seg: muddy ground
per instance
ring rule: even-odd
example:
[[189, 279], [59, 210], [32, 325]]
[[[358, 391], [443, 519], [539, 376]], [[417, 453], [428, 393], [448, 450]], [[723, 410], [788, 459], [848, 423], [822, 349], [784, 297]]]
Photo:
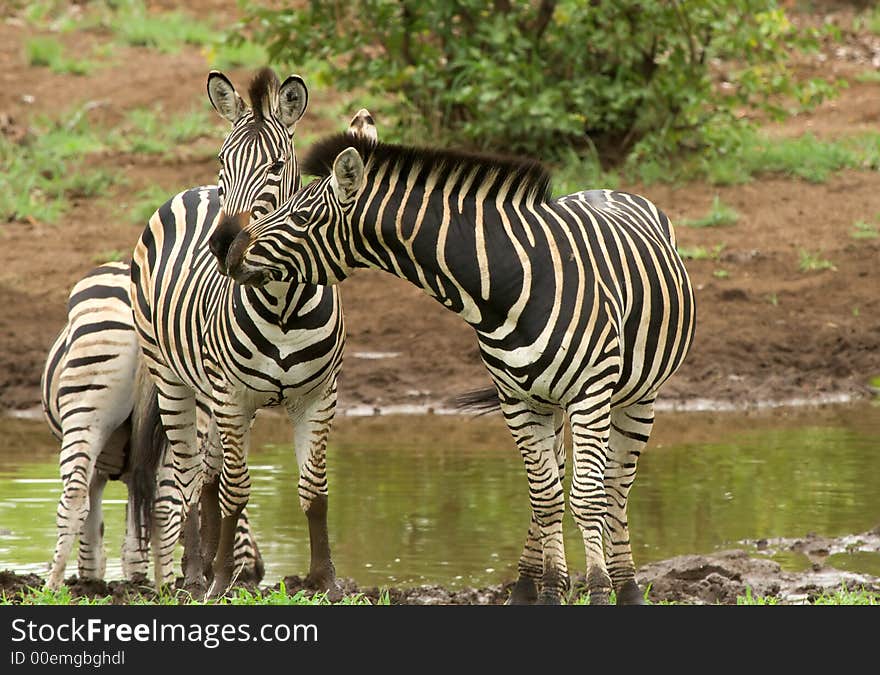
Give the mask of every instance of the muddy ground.
[[[661, 402], [676, 404], [699, 398], [743, 404], [769, 399], [810, 398], [826, 394], [868, 395], [867, 378], [880, 372], [880, 239], [851, 239], [854, 222], [880, 217], [880, 171], [851, 171], [837, 174], [821, 185], [781, 178], [760, 178], [747, 185], [721, 188], [702, 183], [620, 186], [650, 197], [676, 221], [704, 216], [717, 196], [741, 215], [733, 227], [697, 229], [677, 227], [680, 246], [723, 247], [717, 260], [690, 260], [687, 265], [697, 291], [698, 333], [687, 361], [661, 392]], [[142, 227], [127, 221], [122, 207], [132, 193], [155, 183], [171, 191], [214, 181], [216, 168], [210, 152], [214, 140], [204, 139], [169, 155], [143, 156], [109, 152], [89, 159], [89, 163], [123, 175], [127, 182], [96, 198], [78, 198], [60, 223], [0, 222], [0, 409], [33, 407], [39, 403], [38, 383], [47, 350], [65, 319], [66, 296], [71, 286], [98, 262], [103, 251], [130, 251]], [[461, 391], [489, 385], [471, 329], [416, 288], [385, 273], [363, 269], [341, 287], [349, 338], [339, 395], [342, 407], [438, 403]], [[207, 63], [199, 47], [186, 47], [173, 56], [135, 47], [114, 47], [109, 63], [88, 76], [57, 75], [47, 68], [29, 66], [24, 55], [25, 41], [42, 32], [31, 28], [12, 10], [0, 11], [0, 80], [4, 93], [0, 106], [0, 132], [24, 140], [34, 117], [44, 114], [56, 115], [92, 103], [88, 118], [96, 125], [118, 125], [128, 110], [160, 103], [169, 116], [203, 104]], [[807, 131], [825, 139], [877, 128], [880, 121], [880, 83], [855, 83], [855, 75], [880, 66], [880, 37], [859, 33], [842, 47], [831, 47], [809, 68], [852, 80], [849, 89], [816, 110], [770, 128], [771, 134], [794, 135]], [[343, 127], [348, 97], [315, 84], [300, 133], [318, 134]], [[110, 38], [104, 34], [76, 32], [54, 35], [74, 55], [87, 55]], [[836, 269], [806, 273], [797, 268], [800, 248], [832, 261]], [[211, 15], [231, 22], [237, 11], [222, 3], [202, 0], [189, 9], [210, 9]], [[251, 70], [229, 71], [239, 88], [245, 88]], [[391, 356], [383, 359], [368, 358], [379, 352]], [[373, 110], [381, 127], [382, 109]], [[168, 3], [147, 3], [159, 9]]]
[[[703, 399], [737, 405], [833, 396], [869, 397], [868, 378], [880, 374], [880, 239], [852, 239], [855, 221], [880, 222], [880, 171], [840, 172], [821, 184], [768, 176], [742, 186], [624, 184], [619, 187], [648, 196], [677, 222], [705, 216], [716, 196], [740, 213], [737, 224], [722, 228], [677, 228], [680, 247], [721, 248], [716, 259], [687, 261], [698, 302], [698, 332], [686, 363], [661, 392], [660, 405], [679, 406]], [[95, 198], [75, 198], [71, 210], [55, 225], [32, 221], [0, 223], [0, 410], [33, 408], [39, 404], [39, 378], [48, 348], [64, 321], [68, 289], [100, 260], [101, 251], [130, 251], [142, 228], [123, 217], [129, 195], [153, 184], [173, 191], [216, 181], [216, 164], [201, 142], [160, 157], [109, 152], [87, 162], [124, 176], [126, 182]], [[409, 284], [381, 272], [360, 271], [341, 288], [349, 337], [340, 388], [341, 409], [442, 405], [459, 392], [489, 385], [470, 327]], [[86, 76], [61, 75], [28, 64], [23, 51], [27, 39], [48, 33], [29, 27], [14, 9], [0, 9], [0, 133], [25, 143], [33, 120], [40, 115], [57, 115], [90, 105], [89, 120], [113, 128], [130, 110], [160, 102], [169, 116], [201, 105], [208, 66], [199, 48], [187, 46], [174, 56], [134, 47], [116, 47], [110, 64]], [[827, 576], [824, 566], [793, 577], [768, 560], [732, 551], [711, 556], [688, 556], [642, 568], [639, 581], [652, 583], [652, 599], [697, 602], [732, 602], [749, 584], [756, 592], [787, 594], [795, 601], [815, 593]], [[845, 46], [828, 48], [810, 68], [850, 80], [850, 87], [820, 108], [767, 128], [774, 135], [793, 136], [807, 131], [827, 140], [880, 127], [880, 83], [856, 83], [855, 75], [880, 68], [880, 37], [851, 34]], [[310, 107], [300, 127], [313, 135], [339, 129], [359, 104], [338, 93], [312, 84]], [[391, 592], [392, 602], [503, 602], [504, 586], [456, 592], [435, 588]], [[86, 55], [109, 38], [99, 33], [55, 34], [73, 56]], [[203, 8], [230, 24], [236, 17], [230, 3], [201, 0], [187, 4], [193, 13]], [[802, 272], [797, 265], [801, 248], [833, 262], [835, 270]], [[0, 589], [11, 591], [25, 585], [40, 585], [40, 578], [1, 574]], [[227, 71], [238, 87], [245, 89], [251, 70]], [[113, 583], [96, 591], [122, 597], [130, 588]], [[154, 9], [170, 7], [168, 2], [147, 2]], [[373, 109], [381, 131], [382, 109]]]
[[[844, 552], [863, 552], [880, 553], [880, 527], [870, 532], [838, 538], [826, 538], [811, 534], [799, 539], [761, 540], [753, 543], [759, 552], [736, 549], [705, 555], [687, 555], [646, 565], [637, 571], [637, 579], [643, 589], [649, 588], [648, 598], [653, 603], [711, 604], [734, 605], [750, 592], [753, 597], [775, 598], [778, 604], [805, 604], [825, 593], [832, 593], [843, 587], [853, 590], [862, 589], [880, 593], [880, 578], [842, 571], [823, 564], [829, 555]], [[361, 594], [375, 603], [385, 591], [392, 605], [496, 605], [504, 603], [511, 591], [512, 583], [454, 590], [435, 585], [426, 585], [409, 588], [393, 588], [360, 587], [350, 579], [340, 579], [340, 589], [346, 595]], [[124, 581], [83, 581], [71, 576], [67, 581], [73, 597], [111, 597], [111, 604], [128, 604], [136, 596], [155, 597], [148, 587]], [[22, 590], [42, 587], [44, 580], [35, 574], [20, 575], [4, 570], [0, 575], [0, 594], [14, 600]], [[782, 552], [802, 553], [808, 562], [805, 571], [788, 573], [767, 556]], [[288, 576], [282, 580], [290, 596], [301, 590], [309, 592], [300, 576]], [[572, 582], [572, 598], [577, 597], [585, 586], [583, 576], [575, 576]], [[262, 585], [264, 591], [280, 588], [276, 585]]]

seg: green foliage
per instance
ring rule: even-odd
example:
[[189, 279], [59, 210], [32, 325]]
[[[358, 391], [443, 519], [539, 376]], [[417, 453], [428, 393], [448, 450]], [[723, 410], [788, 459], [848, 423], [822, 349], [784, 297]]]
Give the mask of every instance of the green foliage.
[[34, 588], [30, 587], [9, 598], [4, 591], [0, 600], [0, 605], [20, 604], [25, 605], [105, 605], [110, 603], [109, 597], [91, 599], [86, 597], [73, 598], [68, 586], [63, 586], [55, 592], [45, 588]]
[[738, 221], [739, 215], [737, 211], [731, 207], [722, 203], [717, 195], [713, 199], [712, 205], [708, 214], [702, 218], [681, 220], [681, 224], [688, 227], [697, 228], [715, 227], [733, 225]]
[[810, 252], [804, 249], [799, 249], [799, 267], [800, 271], [805, 272], [828, 270], [836, 271], [836, 268], [832, 262], [826, 259], [821, 258], [820, 254]]
[[167, 189], [158, 185], [152, 184], [147, 187], [135, 193], [133, 202], [124, 202], [121, 206], [127, 220], [136, 225], [145, 226], [156, 210], [177, 192], [177, 190]]
[[[249, 29], [258, 42], [267, 43], [271, 57], [297, 63], [305, 54], [324, 63], [325, 75], [341, 90], [363, 89], [387, 97], [404, 139], [430, 139], [556, 160], [566, 149], [589, 150], [592, 138], [604, 159], [618, 159], [631, 151], [633, 160], [688, 149], [723, 148], [726, 132], [742, 109], [760, 109], [776, 116], [817, 103], [835, 89], [822, 79], [796, 83], [787, 64], [789, 50], [814, 48], [816, 32], [798, 32], [775, 0], [684, 0], [677, 2], [630, 0], [548, 0], [534, 1], [430, 0], [418, 3], [389, 0], [355, 0], [345, 3], [312, 2], [295, 9], [269, 9], [253, 0], [242, 28], [232, 32], [232, 41], [241, 41]], [[725, 60], [725, 83], [719, 83], [709, 64]]]
[[96, 65], [89, 61], [72, 59], [65, 56], [62, 44], [52, 37], [36, 37], [27, 41], [25, 47], [28, 63], [33, 66], [49, 67], [53, 72], [63, 74], [84, 75], [90, 73]]

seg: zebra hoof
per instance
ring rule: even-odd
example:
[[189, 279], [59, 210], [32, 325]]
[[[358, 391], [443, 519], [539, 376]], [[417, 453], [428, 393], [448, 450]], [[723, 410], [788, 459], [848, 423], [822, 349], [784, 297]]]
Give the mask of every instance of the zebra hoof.
[[195, 599], [201, 599], [205, 594], [207, 589], [206, 584], [202, 577], [194, 578], [185, 579], [183, 585], [182, 589], [191, 595]]
[[635, 580], [627, 580], [616, 592], [616, 601], [617, 605], [645, 605], [644, 596]]
[[610, 605], [610, 591], [603, 589], [601, 590], [591, 591], [589, 594], [589, 606], [595, 606], [593, 605], [605, 606]]
[[148, 575], [143, 572], [136, 572], [129, 575], [129, 581], [134, 585], [144, 585], [148, 583]]
[[562, 604], [560, 593], [553, 591], [542, 591], [538, 597], [537, 604], [542, 605], [551, 605], [556, 606]]
[[319, 591], [333, 592], [340, 589], [337, 583], [335, 569], [331, 562], [329, 565], [318, 569], [311, 569], [305, 580], [304, 584], [307, 588]]
[[533, 579], [520, 576], [517, 580], [506, 603], [508, 605], [534, 605], [538, 599], [537, 585]]

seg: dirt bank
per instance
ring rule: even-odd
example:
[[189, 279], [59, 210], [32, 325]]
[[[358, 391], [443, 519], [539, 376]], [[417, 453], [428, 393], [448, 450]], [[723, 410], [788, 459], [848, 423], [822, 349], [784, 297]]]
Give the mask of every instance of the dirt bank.
[[[809, 535], [799, 539], [762, 540], [756, 543], [760, 554], [739, 549], [704, 555], [687, 555], [646, 565], [638, 571], [637, 578], [642, 588], [650, 588], [648, 599], [653, 603], [709, 604], [736, 605], [737, 599], [748, 595], [775, 598], [779, 604], [801, 604], [810, 602], [822, 594], [837, 591], [842, 587], [880, 592], [880, 577], [847, 572], [824, 564], [827, 557], [837, 553], [865, 553], [880, 554], [880, 527], [870, 532], [838, 538], [828, 538]], [[509, 595], [513, 582], [479, 588], [450, 589], [437, 585], [426, 585], [409, 588], [393, 588], [360, 587], [350, 579], [343, 579], [340, 583], [344, 595], [362, 594], [375, 603], [385, 591], [392, 605], [484, 605], [503, 604]], [[150, 598], [155, 596], [148, 587], [128, 582], [81, 581], [73, 576], [66, 581], [73, 597], [100, 598], [110, 596], [112, 604], [128, 604], [139, 596]], [[0, 594], [14, 601], [22, 590], [42, 587], [44, 580], [35, 574], [19, 575], [4, 570], [0, 575]], [[767, 556], [782, 552], [803, 554], [807, 561], [806, 570], [788, 573]], [[282, 580], [289, 595], [306, 589], [300, 576], [287, 576]], [[573, 581], [573, 595], [577, 596], [584, 586], [583, 576], [576, 576]], [[280, 584], [261, 587], [264, 592], [279, 588]]]
[[[810, 398], [830, 393], [866, 396], [868, 378], [880, 372], [880, 239], [854, 239], [850, 235], [857, 220], [876, 221], [880, 212], [880, 174], [876, 170], [840, 173], [822, 184], [776, 178], [757, 180], [745, 186], [720, 188], [705, 184], [620, 186], [649, 196], [677, 222], [706, 215], [716, 195], [740, 214], [735, 225], [722, 228], [678, 228], [679, 244], [719, 252], [712, 258], [688, 262], [698, 301], [698, 329], [693, 349], [681, 371], [669, 382], [660, 400], [668, 402], [705, 398], [741, 403], [765, 399]], [[215, 181], [215, 162], [188, 147], [166, 155], [137, 156], [108, 152], [88, 162], [124, 177], [126, 182], [97, 197], [79, 197], [56, 226], [34, 221], [0, 223], [0, 409], [30, 408], [39, 402], [38, 379], [48, 348], [65, 319], [66, 296], [71, 286], [109, 251], [130, 251], [142, 227], [127, 220], [123, 205], [132, 193], [154, 184], [170, 191]], [[339, 391], [342, 407], [423, 404], [488, 384], [470, 328], [408, 283], [379, 272], [360, 271], [342, 287], [348, 333], [347, 355]], [[86, 76], [61, 75], [26, 63], [24, 44], [38, 32], [9, 13], [0, 25], [0, 80], [6, 93], [0, 105], [0, 133], [21, 141], [35, 117], [73, 111], [90, 102], [97, 105], [88, 114], [95, 124], [115, 125], [132, 109], [161, 102], [166, 115], [175, 115], [202, 104], [207, 65], [198, 47], [184, 47], [178, 55], [159, 54], [143, 48], [116, 47], [111, 62]], [[880, 83], [854, 83], [840, 98], [774, 128], [776, 134], [810, 133], [827, 138], [876, 127], [880, 116]], [[302, 132], [318, 133], [342, 126], [338, 94], [315, 86]], [[863, 40], [848, 50], [832, 51], [823, 67], [827, 74], [852, 75], [867, 67]], [[86, 54], [104, 39], [101, 34], [60, 33], [53, 36], [75, 54]], [[834, 269], [806, 273], [798, 268], [801, 249], [833, 262]], [[229, 73], [242, 87], [250, 71]]]

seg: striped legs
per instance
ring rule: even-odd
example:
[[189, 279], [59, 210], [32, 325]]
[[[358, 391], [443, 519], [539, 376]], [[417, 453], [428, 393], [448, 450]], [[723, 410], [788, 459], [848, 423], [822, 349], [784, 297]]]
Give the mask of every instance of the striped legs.
[[156, 379], [159, 395], [158, 399], [162, 423], [170, 445], [169, 451], [158, 472], [156, 497], [153, 514], [153, 531], [151, 535], [155, 568], [156, 584], [158, 588], [174, 582], [173, 559], [174, 550], [179, 539], [185, 513], [196, 500], [201, 486], [202, 463], [196, 440], [196, 411], [195, 398], [189, 388], [181, 384], [171, 384], [168, 379]]
[[608, 604], [611, 588], [611, 581], [606, 568], [603, 550], [603, 535], [605, 524], [606, 503], [605, 476], [607, 452], [610, 427], [610, 385], [604, 390], [569, 405], [568, 412], [571, 426], [573, 449], [573, 473], [570, 491], [570, 504], [574, 518], [582, 533], [586, 552], [586, 577], [591, 605]]
[[137, 583], [142, 583], [146, 581], [148, 573], [149, 559], [148, 533], [138, 533], [133, 510], [133, 500], [130, 495], [130, 489], [127, 479], [126, 484], [129, 494], [126, 505], [126, 525], [121, 554], [121, 559], [124, 578]]
[[[538, 601], [543, 604], [559, 604], [568, 588], [569, 581], [563, 543], [562, 524], [565, 507], [564, 489], [560, 475], [557, 448], [561, 442], [556, 438], [560, 413], [541, 413], [533, 411], [523, 401], [507, 400], [501, 404], [506, 423], [514, 438], [523, 458], [528, 479], [530, 499], [534, 523], [529, 532], [530, 540], [535, 533], [542, 543], [541, 576], [541, 591]], [[528, 553], [524, 551], [520, 578], [534, 579], [538, 569], [536, 556], [532, 553], [538, 549], [527, 545]], [[527, 593], [517, 597], [527, 598]]]
[[324, 395], [308, 399], [301, 399], [288, 405], [288, 413], [294, 426], [294, 443], [299, 471], [299, 477], [297, 489], [301, 507], [306, 515], [309, 528], [311, 559], [309, 572], [306, 582], [310, 587], [322, 590], [336, 588], [335, 568], [331, 559], [327, 522], [328, 494], [326, 471], [326, 446], [335, 410], [337, 395], [335, 383]]
[[605, 534], [606, 560], [619, 604], [644, 604], [643, 596], [635, 580], [635, 568], [632, 556], [626, 510], [628, 495], [635, 478], [638, 459], [650, 436], [654, 419], [654, 397], [625, 407], [612, 410], [608, 461], [605, 472], [605, 485], [608, 502], [608, 510], [605, 521]]
[[212, 414], [216, 421], [223, 454], [223, 460], [218, 493], [220, 520], [219, 537], [213, 563], [213, 579], [208, 592], [208, 597], [220, 597], [234, 581], [236, 571], [233, 554], [236, 530], [239, 518], [248, 501], [250, 493], [250, 477], [247, 463], [250, 435], [250, 428], [253, 412], [244, 411], [233, 402], [223, 403], [217, 401]]
[[[543, 548], [541, 543], [540, 528], [533, 511], [531, 518], [526, 542], [518, 564], [519, 575], [506, 604], [534, 604], [538, 597], [538, 589], [543, 573]], [[565, 417], [562, 410], [554, 414], [555, 441], [554, 448], [558, 470], [559, 481], [564, 485], [565, 467], [564, 426]]]

